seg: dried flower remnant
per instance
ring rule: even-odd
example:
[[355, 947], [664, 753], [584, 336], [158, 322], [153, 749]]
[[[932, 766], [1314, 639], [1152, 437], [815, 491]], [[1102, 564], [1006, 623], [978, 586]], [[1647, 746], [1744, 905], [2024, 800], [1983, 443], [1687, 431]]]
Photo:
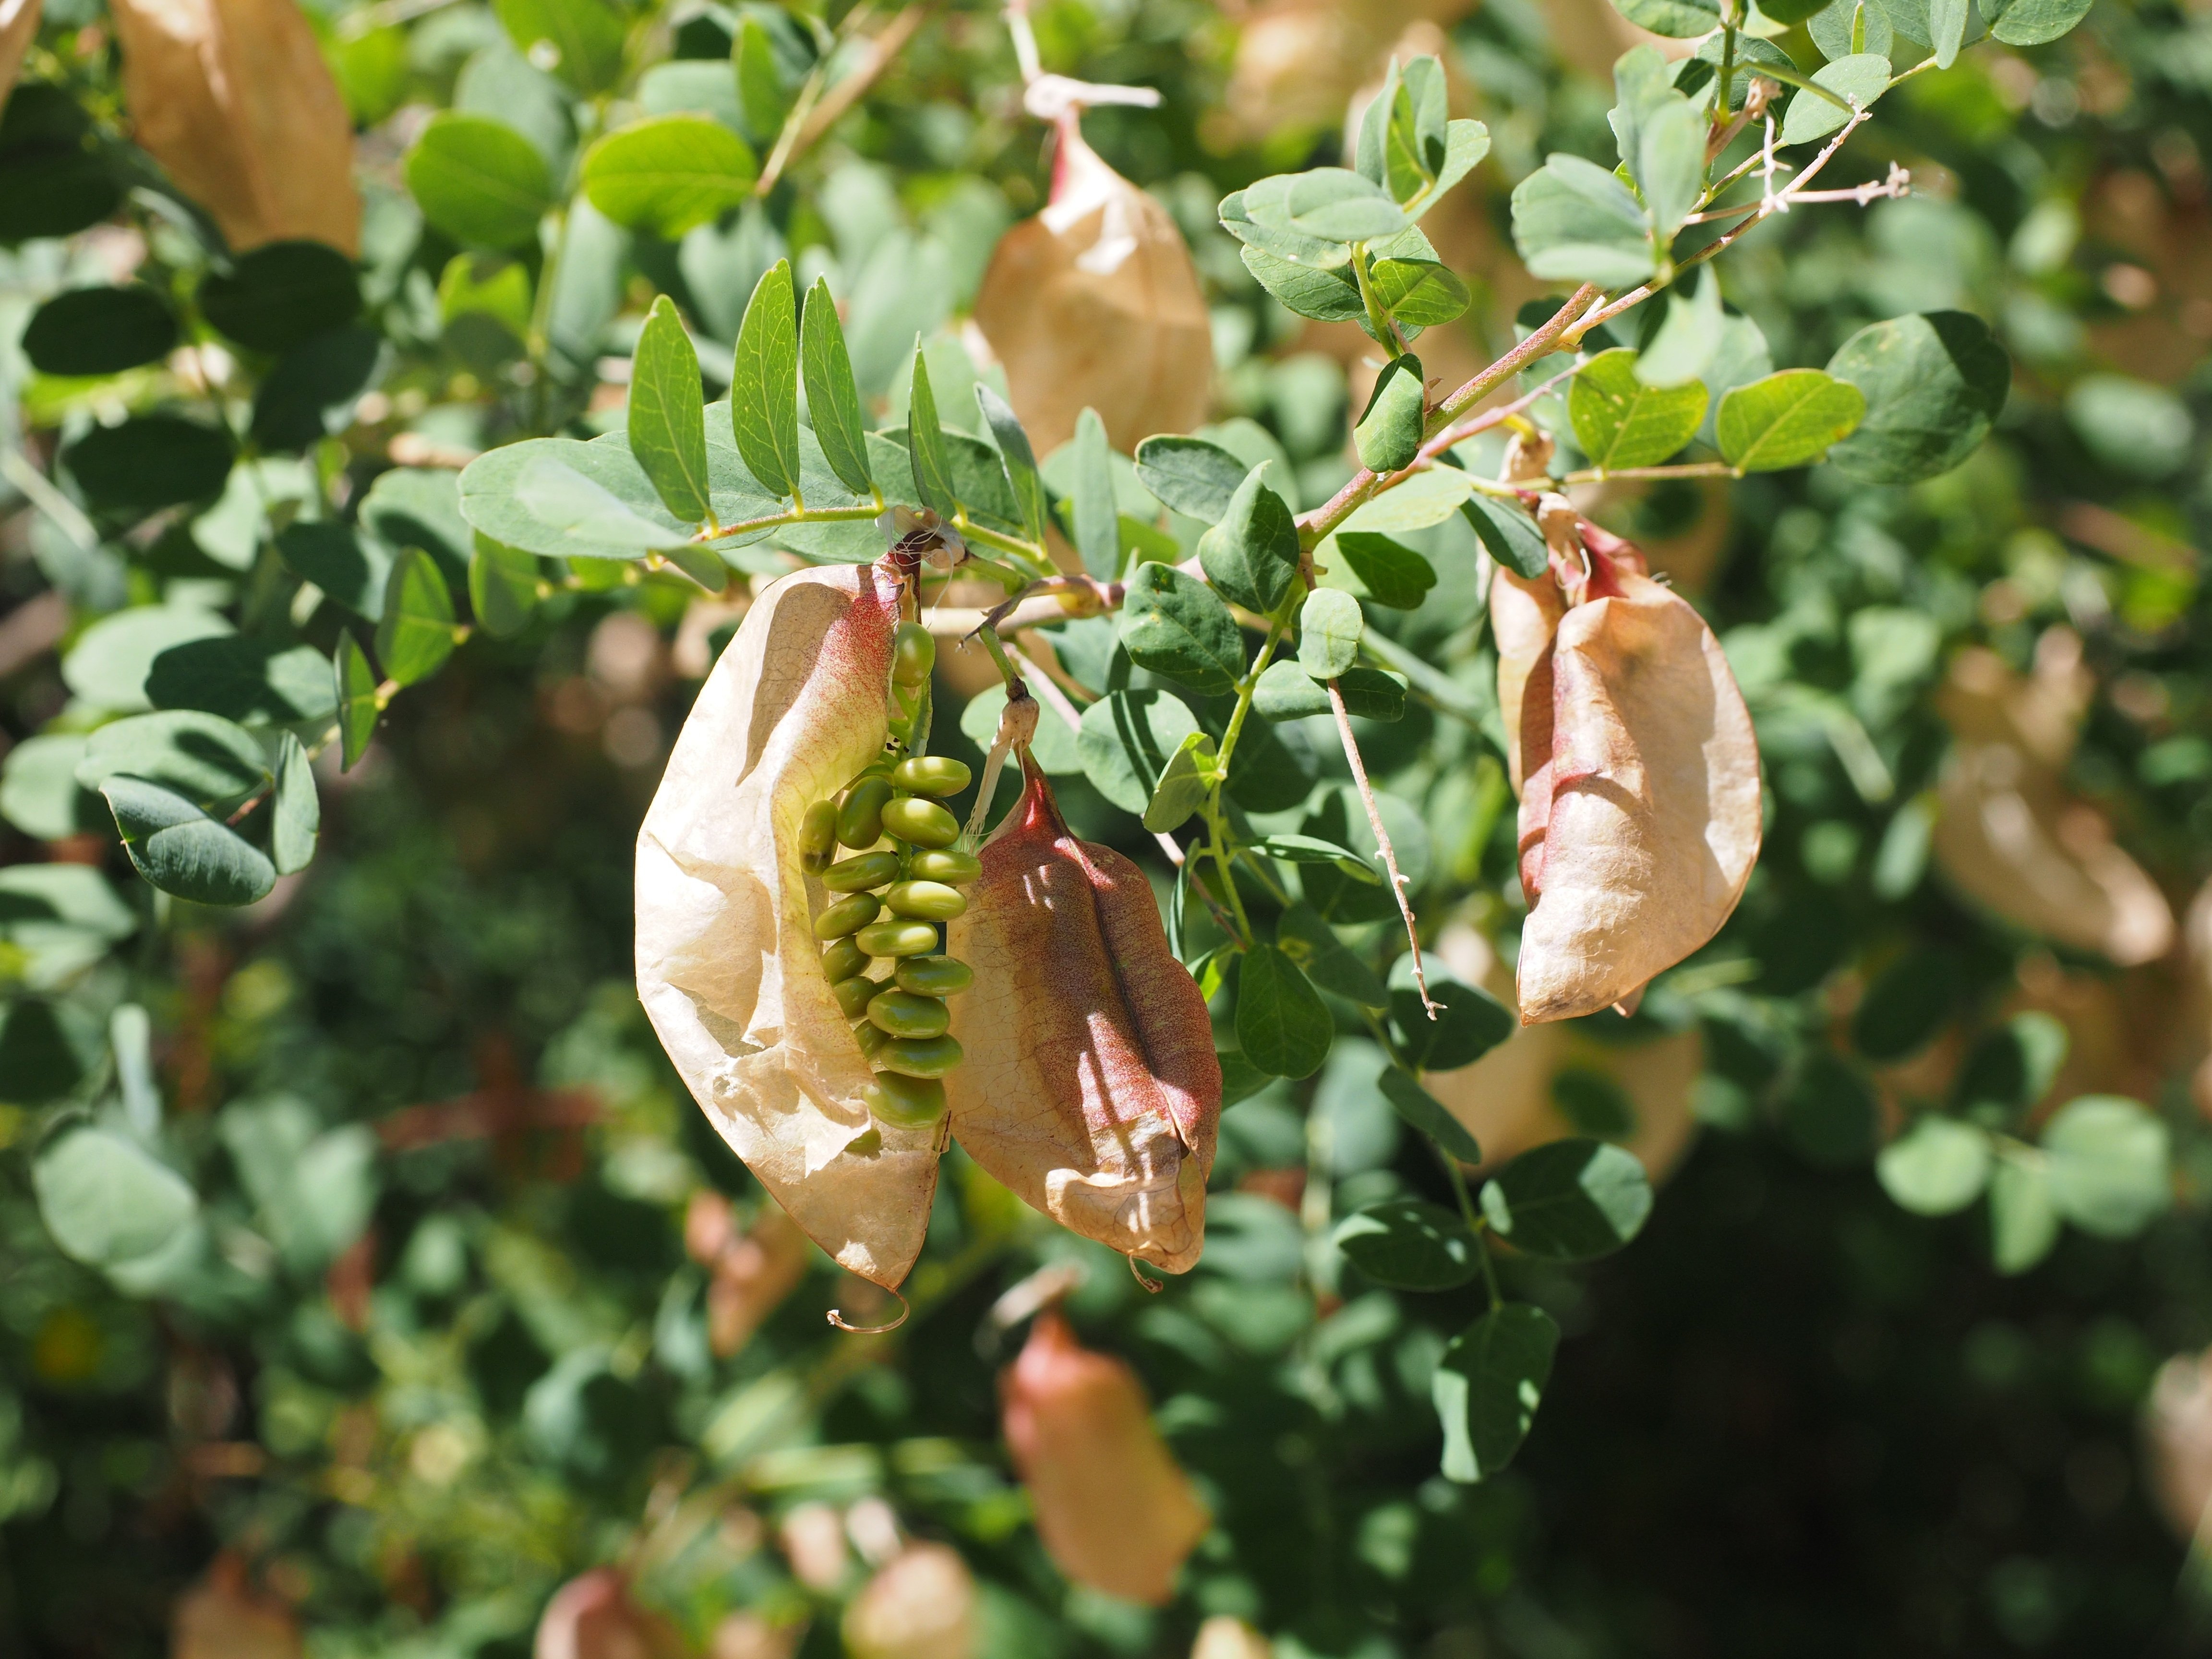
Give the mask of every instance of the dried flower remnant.
[[615, 1569], [603, 1568], [582, 1574], [557, 1590], [543, 1613], [535, 1634], [532, 1659], [686, 1659], [688, 1650], [679, 1632], [669, 1622], [640, 1607], [631, 1596], [627, 1578]]
[[1936, 702], [1955, 741], [1938, 791], [1939, 811], [1931, 842], [1932, 854], [1949, 882], [1976, 903], [2022, 928], [2075, 948], [2096, 952], [2124, 967], [2152, 961], [2170, 949], [2175, 933], [2171, 906], [2148, 873], [2116, 843], [2102, 812], [2070, 795], [2063, 781], [2090, 689], [2071, 630], [2051, 629], [2039, 644], [2035, 674], [2024, 679], [1985, 648], [1960, 652]]
[[289, 1607], [251, 1586], [243, 1561], [227, 1552], [218, 1555], [205, 1576], [177, 1600], [171, 1615], [171, 1659], [298, 1659], [304, 1649], [297, 1621]]
[[125, 100], [137, 141], [195, 201], [210, 210], [236, 252], [287, 240], [318, 240], [352, 257], [359, 253], [362, 204], [352, 180], [352, 122], [308, 21], [293, 0], [117, 0], [112, 9], [122, 52]]
[[3, 110], [10, 92], [37, 31], [42, 11], [41, 0], [0, 0], [0, 110]]
[[974, 1579], [959, 1555], [947, 1545], [920, 1542], [907, 1548], [875, 1574], [848, 1608], [842, 1628], [847, 1650], [853, 1659], [975, 1659], [979, 1638]]
[[885, 753], [900, 590], [898, 578], [883, 565], [801, 571], [773, 583], [755, 603], [705, 685], [678, 740], [638, 840], [636, 967], [641, 999], [665, 1047], [709, 1119], [806, 1233], [848, 1270], [887, 1287], [900, 1283], [921, 1246], [935, 1182], [938, 1129], [883, 1121], [869, 1109], [876, 1078], [833, 985], [855, 972], [860, 948], [832, 944], [827, 967], [817, 917], [836, 908], [817, 847], [836, 835], [836, 807], [825, 830], [821, 807]]
[[1170, 1599], [1177, 1571], [1211, 1525], [1211, 1517], [1152, 1424], [1142, 1384], [1124, 1361], [1083, 1348], [1056, 1310], [1040, 1315], [1019, 1357], [1001, 1378], [1002, 1425], [1015, 1465], [1030, 1496], [1041, 1538], [1054, 1562], [1070, 1580], [1124, 1599], [1158, 1606]]
[[1084, 141], [1074, 111], [1061, 118], [1050, 199], [1042, 212], [1010, 229], [993, 254], [975, 305], [975, 319], [1006, 371], [1012, 404], [1040, 454], [1069, 441], [1085, 406], [1097, 410], [1113, 447], [1127, 453], [1150, 433], [1188, 431], [1206, 418], [1211, 398], [1212, 357], [1209, 317], [1191, 255], [1167, 210], [1104, 163]]
[[1647, 575], [1633, 547], [1582, 523], [1561, 498], [1548, 497], [1540, 515], [1553, 556], [1553, 578], [1568, 604], [1553, 631], [1548, 655], [1530, 648], [1550, 602], [1501, 571], [1493, 592], [1518, 619], [1510, 656], [1501, 644], [1500, 701], [1519, 700], [1521, 876], [1531, 908], [1523, 930], [1517, 981], [1523, 1024], [1571, 1018], [1636, 1000], [1647, 981], [1708, 941], [1734, 910], [1757, 858], [1762, 830], [1758, 753], [1749, 716], [1717, 640], [1692, 607]]
[[965, 1065], [947, 1081], [953, 1130], [964, 1147], [994, 1178], [1071, 1230], [1173, 1273], [1188, 1270], [1202, 1249], [1205, 1186], [1214, 1153], [1222, 1083], [1205, 999], [1168, 947], [1155, 896], [1142, 872], [1119, 853], [1078, 840], [1063, 822], [1045, 776], [1024, 753], [1024, 793], [983, 853], [969, 911], [951, 927], [951, 949], [975, 968], [975, 988], [955, 1006], [952, 1030], [968, 1053]]

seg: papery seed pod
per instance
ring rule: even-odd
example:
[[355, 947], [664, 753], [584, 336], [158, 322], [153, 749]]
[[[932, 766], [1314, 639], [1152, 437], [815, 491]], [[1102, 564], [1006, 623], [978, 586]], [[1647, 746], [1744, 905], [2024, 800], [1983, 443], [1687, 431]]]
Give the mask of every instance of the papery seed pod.
[[1014, 1464], [1031, 1497], [1041, 1540], [1056, 1565], [1072, 1581], [1129, 1600], [1158, 1606], [1170, 1600], [1180, 1566], [1212, 1524], [1210, 1516], [1153, 1425], [1142, 1384], [1125, 1361], [1082, 1348], [1061, 1316], [1049, 1309], [1038, 1317], [1018, 1358], [1000, 1377], [1002, 1425]]
[[791, 1659], [805, 1628], [799, 1625], [775, 1626], [757, 1613], [742, 1609], [727, 1614], [717, 1623], [709, 1638], [706, 1659]]
[[0, 0], [0, 111], [3, 109], [29, 47], [37, 33], [42, 9], [41, 0]]
[[1522, 884], [1530, 904], [1518, 965], [1519, 1006], [1523, 1024], [1575, 1018], [1635, 999], [1650, 979], [1709, 940], [1735, 908], [1759, 853], [1762, 824], [1758, 754], [1749, 716], [1719, 645], [1695, 610], [1668, 590], [1595, 544], [1586, 550], [1589, 574], [1553, 635], [1549, 743], [1529, 746], [1542, 720], [1524, 704], [1521, 719], [1524, 770], [1519, 822]]
[[877, 1123], [864, 1102], [872, 1075], [824, 970], [811, 909], [826, 896], [803, 874], [799, 839], [807, 808], [836, 791], [879, 754], [887, 733], [887, 696], [899, 584], [884, 568], [848, 566], [805, 570], [772, 583], [757, 600], [704, 687], [677, 742], [639, 837], [636, 963], [640, 994], [665, 1048], [711, 1121], [804, 1230], [848, 1269], [884, 1286], [897, 1285], [921, 1248], [936, 1180], [936, 1134]]
[[114, 0], [112, 10], [122, 52], [124, 94], [136, 138], [187, 194], [213, 216], [234, 252], [288, 239], [319, 240], [352, 257], [359, 252], [362, 205], [351, 177], [354, 146], [350, 118], [307, 21], [293, 0]]
[[706, 1299], [709, 1346], [714, 1354], [726, 1358], [738, 1352], [805, 1277], [811, 1246], [803, 1232], [781, 1208], [767, 1205], [748, 1233], [728, 1241], [714, 1260]]
[[910, 1546], [877, 1572], [848, 1608], [842, 1630], [850, 1659], [974, 1659], [978, 1642], [975, 1589], [972, 1577], [960, 1556], [946, 1545], [924, 1542]]
[[784, 1515], [778, 1529], [778, 1540], [794, 1577], [805, 1587], [820, 1592], [833, 1589], [843, 1579], [850, 1560], [843, 1518], [837, 1510], [826, 1503], [815, 1501], [800, 1504]]
[[1078, 840], [1064, 823], [1043, 775], [1024, 752], [1025, 793], [981, 854], [981, 875], [970, 889], [968, 913], [949, 924], [949, 954], [974, 968], [975, 987], [951, 1000], [952, 1029], [967, 1060], [946, 1079], [954, 1135], [994, 1178], [1070, 1229], [1172, 1273], [1188, 1270], [1202, 1249], [1205, 1186], [1214, 1153], [1222, 1082], [1205, 999], [1169, 948], [1152, 888], [1139, 868], [1117, 852]]
[[2142, 1410], [2142, 1431], [2148, 1484], [2157, 1507], [2178, 1536], [2185, 1540], [2202, 1540], [2212, 1528], [2212, 1350], [2204, 1353], [2176, 1355], [2160, 1366]]
[[1512, 786], [1517, 796], [1522, 789], [1525, 772], [1548, 757], [1552, 732], [1552, 641], [1566, 609], [1556, 582], [1547, 574], [1531, 581], [1501, 566], [1495, 569], [1488, 605], [1498, 655], [1498, 694]]
[[1206, 417], [1211, 400], [1212, 356], [1208, 313], [1190, 253], [1167, 210], [1106, 164], [1085, 144], [1073, 114], [1060, 121], [1050, 199], [1042, 212], [1010, 229], [995, 250], [975, 301], [975, 319], [1006, 371], [1012, 406], [1041, 455], [1070, 440], [1083, 407], [1097, 410], [1112, 447], [1127, 453], [1146, 434], [1190, 430]]
[[1199, 1628], [1189, 1659], [1273, 1659], [1274, 1650], [1267, 1638], [1246, 1622], [1226, 1614], [1216, 1614], [1206, 1619]]
[[532, 1659], [686, 1659], [687, 1649], [680, 1632], [668, 1621], [639, 1606], [631, 1596], [627, 1579], [617, 1570], [602, 1567], [571, 1580], [556, 1591], [543, 1613], [535, 1634]]
[[[1427, 1075], [1425, 1087], [1476, 1137], [1489, 1168], [1499, 1165], [1536, 1146], [1573, 1136], [1592, 1135], [1616, 1141], [1637, 1158], [1655, 1185], [1673, 1172], [1693, 1142], [1697, 1127], [1690, 1097], [1703, 1062], [1704, 1038], [1697, 1025], [1646, 1042], [1599, 1041], [1571, 1024], [1526, 1024], [1468, 1066]], [[1516, 994], [1513, 974], [1481, 936], [1466, 927], [1447, 927], [1436, 948], [1457, 976], [1512, 1006]], [[1586, 1097], [1594, 1087], [1601, 1103], [1625, 1107], [1631, 1121], [1615, 1131], [1583, 1112], [1572, 1115], [1578, 1085]]]
[[227, 1551], [216, 1558], [205, 1576], [177, 1599], [171, 1613], [171, 1659], [297, 1659], [303, 1649], [298, 1622], [289, 1607], [251, 1586], [243, 1561]]
[[1982, 908], [2027, 930], [2131, 967], [2163, 956], [2174, 939], [2173, 915], [2162, 892], [2130, 855], [2113, 842], [2108, 822], [2098, 810], [2072, 796], [2062, 781], [2087, 691], [2071, 631], [2055, 630], [2039, 648], [2037, 675], [2024, 681], [1992, 653], [1978, 648], [1960, 653], [1936, 701], [1953, 733], [1955, 744], [1938, 787], [1939, 811], [1931, 841], [1933, 857], [1950, 883]]

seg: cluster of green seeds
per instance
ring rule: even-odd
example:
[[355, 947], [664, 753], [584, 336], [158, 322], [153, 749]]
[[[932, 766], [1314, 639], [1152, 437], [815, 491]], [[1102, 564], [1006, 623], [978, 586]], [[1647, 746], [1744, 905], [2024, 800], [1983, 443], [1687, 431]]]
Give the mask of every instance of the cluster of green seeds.
[[[940, 952], [939, 926], [965, 913], [968, 900], [959, 889], [981, 873], [976, 855], [957, 848], [961, 825], [941, 800], [966, 788], [971, 770], [951, 757], [889, 753], [856, 775], [837, 798], [817, 802], [806, 811], [800, 835], [804, 866], [828, 891], [813, 924], [835, 997], [876, 1073], [866, 1098], [874, 1116], [897, 1127], [927, 1127], [946, 1110], [943, 1079], [961, 1063], [961, 1046], [949, 1033], [948, 997], [967, 989], [974, 978], [969, 967]], [[893, 737], [914, 747], [926, 732], [926, 687], [933, 662], [934, 643], [925, 629], [902, 623], [897, 635], [892, 682], [907, 719], [893, 722]], [[888, 975], [871, 972], [887, 962]]]

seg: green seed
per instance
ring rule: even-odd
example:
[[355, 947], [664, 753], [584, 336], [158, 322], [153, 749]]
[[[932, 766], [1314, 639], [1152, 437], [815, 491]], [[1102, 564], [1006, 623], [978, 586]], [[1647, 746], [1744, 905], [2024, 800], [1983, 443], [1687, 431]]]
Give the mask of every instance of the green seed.
[[799, 838], [803, 866], [808, 873], [818, 873], [827, 864], [835, 849], [837, 809], [836, 801], [825, 799], [812, 804], [804, 816]]
[[939, 1079], [958, 1066], [963, 1056], [960, 1043], [947, 1034], [927, 1039], [893, 1039], [871, 1056], [882, 1069], [918, 1078]]
[[933, 639], [927, 629], [915, 623], [901, 623], [895, 637], [892, 678], [902, 686], [918, 686], [929, 678], [934, 664], [935, 650]]
[[959, 823], [947, 809], [935, 802], [911, 796], [891, 800], [879, 810], [878, 819], [880, 828], [896, 838], [918, 847], [933, 849], [947, 848], [959, 837]]
[[957, 889], [938, 882], [918, 880], [896, 883], [884, 896], [890, 911], [895, 915], [939, 921], [948, 921], [964, 914], [968, 902]]
[[864, 1056], [872, 1061], [891, 1040], [886, 1033], [869, 1021], [862, 1019], [853, 1029]]
[[974, 881], [980, 876], [980, 860], [975, 854], [952, 849], [918, 851], [909, 860], [908, 872], [915, 878], [951, 884], [963, 884]]
[[920, 795], [943, 797], [955, 794], [967, 787], [972, 775], [969, 766], [954, 757], [941, 756], [923, 756], [906, 759], [894, 768], [890, 776], [895, 787]]
[[[872, 922], [881, 908], [879, 900], [871, 893], [854, 894], [829, 906], [815, 919], [814, 930], [817, 938], [826, 941], [854, 933]], [[863, 939], [859, 947], [870, 955], [886, 954], [871, 950]]]
[[833, 985], [863, 972], [870, 959], [854, 940], [848, 937], [839, 939], [824, 951], [823, 963], [825, 975]]
[[897, 961], [894, 978], [899, 988], [921, 995], [939, 999], [963, 992], [973, 983], [973, 970], [965, 963], [945, 955], [922, 955], [906, 957]]
[[872, 1115], [894, 1127], [915, 1129], [927, 1128], [941, 1119], [947, 1107], [943, 1083], [934, 1079], [920, 1079], [887, 1071], [878, 1073], [863, 1097]]
[[837, 816], [837, 840], [846, 847], [860, 849], [871, 847], [882, 836], [884, 808], [891, 798], [891, 787], [887, 777], [878, 775], [864, 775], [848, 790]]
[[899, 957], [934, 952], [938, 945], [937, 928], [927, 923], [902, 921], [886, 921], [863, 928], [857, 936], [860, 947], [873, 957]]
[[941, 1000], [898, 989], [879, 989], [866, 1005], [868, 1019], [891, 1036], [902, 1038], [933, 1038], [945, 1034], [949, 1025], [949, 1011]]
[[832, 890], [849, 892], [877, 888], [898, 878], [900, 860], [896, 853], [884, 851], [851, 855], [829, 866], [822, 876], [823, 884]]
[[832, 986], [833, 994], [848, 1019], [858, 1019], [867, 1012], [870, 1003], [884, 988], [880, 982], [857, 975], [839, 981]]

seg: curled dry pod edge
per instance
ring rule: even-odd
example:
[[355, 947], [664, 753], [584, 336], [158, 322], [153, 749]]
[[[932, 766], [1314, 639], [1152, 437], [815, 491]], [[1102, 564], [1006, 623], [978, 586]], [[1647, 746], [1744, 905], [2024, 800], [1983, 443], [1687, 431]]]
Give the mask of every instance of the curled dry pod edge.
[[41, 0], [0, 0], [0, 111], [4, 111], [6, 102], [38, 28], [42, 9]]
[[319, 240], [354, 258], [359, 254], [362, 203], [352, 179], [352, 121], [311, 27], [294, 0], [115, 0], [112, 9], [122, 52], [124, 94], [136, 138], [191, 198], [210, 212], [235, 252], [289, 239]]
[[807, 808], [836, 793], [883, 750], [898, 581], [878, 565], [804, 570], [773, 582], [752, 605], [688, 717], [640, 832], [636, 881], [636, 969], [641, 997], [663, 1045], [710, 1121], [798, 1224], [845, 1268], [889, 1288], [902, 1281], [922, 1243], [936, 1177], [938, 1133], [878, 1124], [862, 1098], [872, 1075], [833, 995], [812, 929], [811, 902], [823, 896], [801, 868], [801, 833]]
[[1167, 210], [1089, 149], [1073, 115], [1060, 123], [1050, 200], [1042, 211], [1007, 232], [994, 253], [974, 306], [975, 320], [1006, 371], [1011, 403], [1041, 455], [1071, 439], [1082, 408], [1096, 409], [1114, 448], [1127, 453], [1150, 433], [1189, 431], [1209, 412], [1213, 361], [1208, 314], [1191, 254]]
[[[1575, 1018], [1633, 1000], [1650, 980], [1708, 941], [1734, 910], [1758, 856], [1762, 832], [1758, 749], [1748, 714], [1719, 645], [1697, 611], [1665, 586], [1593, 545], [1581, 602], [1563, 614], [1551, 639], [1549, 740], [1529, 747], [1541, 715], [1524, 704], [1521, 722], [1525, 764], [1519, 826], [1522, 886], [1530, 903], [1518, 965], [1519, 1007], [1523, 1024]], [[1529, 674], [1529, 686], [1540, 696], [1541, 667]]]
[[1188, 1271], [1202, 1249], [1206, 1182], [1214, 1153], [1223, 1083], [1204, 997], [1169, 948], [1152, 887], [1137, 866], [1117, 852], [1078, 840], [1062, 821], [1046, 778], [1024, 752], [1024, 793], [982, 853], [967, 914], [950, 924], [948, 951], [975, 970], [974, 988], [951, 1000], [951, 1032], [965, 1049], [965, 1062], [945, 1079], [954, 1135], [986, 1170], [1023, 1199], [1073, 1231], [1172, 1273]]
[[1071, 1580], [1124, 1599], [1158, 1606], [1171, 1599], [1176, 1572], [1211, 1525], [1211, 1517], [1152, 1423], [1143, 1385], [1125, 1361], [1083, 1348], [1056, 1310], [1040, 1315], [1023, 1350], [1000, 1380], [1003, 1427], [1013, 1461], [1032, 1501], [1040, 1536], [1054, 1561]]

